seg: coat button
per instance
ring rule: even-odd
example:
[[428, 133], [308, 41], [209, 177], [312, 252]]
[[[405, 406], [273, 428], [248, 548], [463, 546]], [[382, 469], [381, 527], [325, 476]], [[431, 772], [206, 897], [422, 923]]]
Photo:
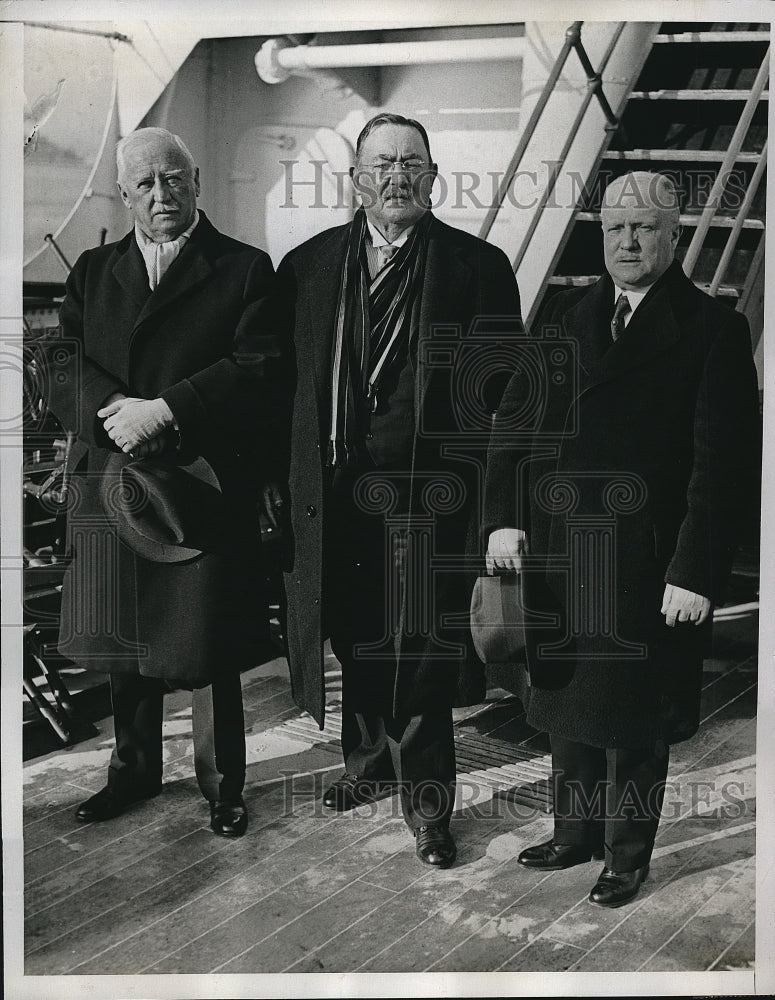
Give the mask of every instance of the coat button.
[[313, 505], [309, 505], [306, 509], [307, 515], [311, 518], [315, 517], [317, 513], [317, 508]]

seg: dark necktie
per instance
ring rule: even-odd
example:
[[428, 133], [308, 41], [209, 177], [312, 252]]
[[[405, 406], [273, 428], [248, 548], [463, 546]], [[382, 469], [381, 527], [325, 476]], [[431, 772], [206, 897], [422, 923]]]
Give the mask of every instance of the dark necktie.
[[625, 329], [625, 317], [631, 310], [630, 304], [626, 294], [622, 293], [618, 298], [615, 305], [615, 309], [611, 321], [611, 333], [614, 343]]

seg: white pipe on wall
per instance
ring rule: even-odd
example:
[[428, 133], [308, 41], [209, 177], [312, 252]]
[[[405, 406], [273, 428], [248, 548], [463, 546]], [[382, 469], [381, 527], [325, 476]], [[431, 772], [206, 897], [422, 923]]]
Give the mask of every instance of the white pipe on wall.
[[267, 40], [256, 55], [255, 62], [258, 75], [267, 83], [282, 83], [293, 71], [313, 69], [395, 65], [420, 65], [462, 62], [509, 61], [521, 59], [525, 51], [525, 37], [503, 37], [497, 38], [458, 39], [430, 41], [320, 46], [308, 45], [294, 46], [284, 39], [275, 38]]

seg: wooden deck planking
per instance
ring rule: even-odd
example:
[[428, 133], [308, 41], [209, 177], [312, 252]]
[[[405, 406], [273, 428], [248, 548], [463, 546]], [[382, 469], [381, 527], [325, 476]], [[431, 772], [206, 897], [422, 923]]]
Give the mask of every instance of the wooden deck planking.
[[750, 902], [754, 898], [755, 886], [755, 864], [752, 856], [740, 861], [725, 884], [705, 902], [652, 958], [641, 967], [641, 971], [677, 971], [691, 966], [703, 970], [709, 969], [727, 947], [737, 941], [750, 922], [753, 914]]
[[[212, 971], [272, 934], [280, 927], [299, 917], [356, 880], [363, 869], [364, 861], [359, 848], [369, 849], [365, 841], [381, 842], [381, 849], [386, 852], [404, 848], [407, 837], [400, 820], [390, 820], [376, 826], [368, 819], [351, 819], [340, 826], [345, 827], [336, 850], [318, 864], [301, 871], [297, 854], [290, 858], [293, 878], [278, 887], [275, 879], [266, 894], [255, 893], [251, 904], [238, 913], [228, 916], [212, 929], [195, 938], [188, 944], [143, 970], [155, 973], [204, 973]], [[390, 891], [372, 886], [375, 894]]]
[[[522, 847], [551, 835], [551, 817], [510, 803], [477, 765], [480, 754], [490, 750], [489, 771], [508, 774], [508, 747], [514, 743], [544, 759], [548, 740], [527, 726], [519, 702], [500, 690], [487, 705], [455, 712], [462, 773], [453, 828], [459, 848], [459, 861], [448, 871], [428, 870], [415, 860], [413, 839], [403, 825], [396, 795], [333, 819], [318, 803], [324, 781], [341, 767], [339, 744], [329, 725], [316, 743], [313, 727], [283, 727], [300, 716], [291, 701], [283, 663], [268, 664], [243, 679], [249, 752], [247, 799], [252, 818], [248, 836], [234, 843], [211, 836], [209, 817], [194, 780], [190, 740], [190, 693], [176, 692], [167, 698], [164, 793], [107, 824], [75, 825], [71, 811], [84, 796], [103, 785], [112, 742], [108, 731], [84, 745], [25, 766], [27, 909], [31, 929], [27, 972], [94, 974], [153, 972], [390, 971], [549, 971], [562, 969], [655, 967], [678, 970], [706, 967], [749, 969], [753, 956], [753, 799], [751, 758], [755, 739], [755, 660], [749, 622], [724, 622], [706, 671], [703, 705], [704, 726], [695, 738], [672, 748], [669, 780], [675, 782], [680, 813], [660, 824], [652, 876], [635, 902], [621, 910], [603, 911], [585, 902], [600, 862], [553, 874], [526, 871], [515, 860]], [[746, 786], [730, 804], [717, 789], [708, 805], [692, 810], [689, 782], [739, 780]], [[725, 912], [735, 913], [722, 935], [716, 926]]]
[[507, 972], [556, 972], [567, 971], [583, 953], [582, 950], [572, 945], [555, 941], [547, 937], [538, 937], [528, 945], [519, 951], [494, 971]]
[[[322, 825], [309, 806], [301, 815], [269, 822], [255, 840], [228, 841], [208, 835], [225, 846], [214, 866], [207, 857], [190, 867], [183, 883], [176, 879], [153, 885], [132, 897], [114, 917], [114, 927], [103, 944], [90, 939], [82, 944], [78, 967], [87, 966], [89, 972], [106, 972], [119, 965], [123, 971], [139, 972], [153, 962], [164, 957], [181, 945], [200, 937], [299, 875], [298, 851], [311, 869], [347, 844], [347, 834], [333, 832], [330, 821]], [[354, 836], [363, 836], [362, 828], [352, 831]]]
[[[89, 958], [80, 961], [77, 970], [81, 973], [104, 972], [108, 969], [127, 972], [139, 972], [235, 916], [298, 875], [297, 852], [302, 852], [309, 867], [314, 867], [316, 857], [323, 859], [331, 855], [333, 833], [330, 822], [322, 827], [309, 810], [306, 815], [284, 824], [276, 821], [263, 830], [260, 842], [245, 840], [230, 843], [230, 849], [219, 858], [220, 866], [216, 871], [205, 871], [201, 865], [194, 867], [190, 876], [197, 889], [188, 899], [167, 898], [166, 894], [150, 892], [127, 908], [120, 934], [114, 934], [108, 946], [100, 951], [89, 950]], [[136, 930], [132, 926], [133, 915], [140, 903], [147, 908], [148, 915]], [[336, 846], [347, 843], [344, 834], [338, 833]]]
[[391, 890], [356, 880], [293, 919], [280, 930], [276, 931], [231, 960], [215, 967], [212, 971], [222, 973], [280, 972], [308, 953], [309, 949], [324, 945], [342, 930], [351, 926], [355, 919], [372, 911], [394, 895]]
[[85, 891], [82, 899], [65, 900], [34, 915], [25, 926], [25, 939], [27, 947], [26, 964], [28, 971], [38, 974], [47, 974], [73, 961], [83, 941], [88, 941], [87, 948], [100, 947], [103, 940], [112, 938], [121, 931], [120, 914], [129, 908], [134, 919], [145, 923], [150, 913], [134, 904], [144, 890], [157, 891], [160, 883], [182, 896], [186, 890], [185, 872], [198, 861], [208, 859], [226, 849], [226, 841], [216, 842], [209, 830], [199, 829], [152, 855], [108, 876]]
[[[591, 945], [574, 966], [574, 971], [594, 971], [601, 968], [611, 971], [640, 970], [661, 947], [670, 950], [669, 942], [673, 936], [699, 908], [723, 888], [735, 872], [735, 867], [748, 861], [754, 846], [753, 831], [745, 827], [738, 833], [717, 841], [671, 854], [658, 859], [657, 878], [647, 880], [635, 904], [609, 913], [616, 922], [603, 937], [587, 934], [586, 942]], [[582, 948], [584, 940], [580, 937], [568, 942], [569, 923], [563, 929], [562, 940]], [[702, 969], [693, 956], [683, 968]], [[597, 909], [586, 903], [585, 920], [590, 921], [589, 911]], [[559, 936], [550, 931], [550, 936], [557, 940]]]
[[[56, 873], [56, 878], [46, 875], [30, 885], [27, 892], [27, 913], [29, 919], [45, 909], [65, 903], [67, 913], [74, 913], [92, 893], [99, 890], [100, 883], [107, 877], [125, 870], [138, 863], [142, 864], [159, 852], [182, 842], [195, 831], [208, 828], [209, 818], [205, 803], [192, 797], [191, 790], [187, 789], [185, 794], [179, 797], [179, 809], [173, 813], [165, 806], [163, 818], [136, 832], [131, 829], [120, 841], [107, 843]], [[270, 813], [269, 818], [262, 818], [260, 806], [280, 812], [283, 802], [283, 789], [274, 789], [272, 793], [260, 798], [251, 796], [247, 801], [254, 814], [252, 818], [252, 831], [257, 834], [264, 824], [273, 822], [274, 814]]]
[[[384, 949], [400, 939], [405, 938], [428, 921], [430, 914], [455, 901], [456, 895], [466, 891], [466, 881], [447, 873], [429, 871], [419, 866], [412, 851], [404, 850], [361, 876], [359, 881], [385, 888], [394, 887], [393, 896], [315, 948], [281, 971], [291, 972], [355, 971], [374, 951], [376, 941]], [[460, 845], [456, 867], [462, 872], [486, 854], [486, 844], [504, 824], [496, 820], [484, 830], [480, 821], [456, 820], [453, 825]]]
[[733, 971], [748, 970], [754, 967], [753, 957], [755, 953], [755, 922], [753, 919], [743, 931], [722, 953], [708, 968], [713, 971]]

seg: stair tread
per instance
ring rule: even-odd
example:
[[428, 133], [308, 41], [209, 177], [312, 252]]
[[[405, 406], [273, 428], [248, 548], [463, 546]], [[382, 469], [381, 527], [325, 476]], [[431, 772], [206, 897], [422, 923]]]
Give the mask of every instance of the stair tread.
[[[633, 91], [630, 96], [631, 99], [640, 100], [717, 101], [746, 101], [750, 94], [750, 89], [740, 88], [736, 89], [710, 88], [708, 89], [672, 89], [641, 91]], [[769, 92], [766, 90], [762, 92], [760, 100], [768, 100]]]
[[684, 43], [702, 43], [729, 42], [733, 43], [746, 42], [769, 42], [770, 32], [766, 30], [756, 31], [743, 30], [737, 31], [733, 30], [728, 32], [722, 31], [708, 31], [669, 33], [660, 33], [654, 39], [654, 44], [661, 44], [673, 42]]
[[[585, 286], [593, 284], [600, 278], [599, 274], [595, 275], [553, 275], [548, 280], [549, 285], [569, 287], [579, 286]], [[719, 287], [717, 294], [727, 296], [738, 296], [743, 289], [744, 285], [730, 285], [726, 284]], [[695, 285], [702, 290], [707, 291], [710, 286], [710, 282], [695, 282]]]
[[[658, 161], [717, 162], [722, 162], [728, 151], [724, 149], [714, 150], [696, 149], [630, 149], [628, 150], [608, 150], [604, 155], [604, 159], [615, 160], [649, 160]], [[757, 163], [761, 156], [760, 152], [739, 152], [736, 159], [737, 163]]]

